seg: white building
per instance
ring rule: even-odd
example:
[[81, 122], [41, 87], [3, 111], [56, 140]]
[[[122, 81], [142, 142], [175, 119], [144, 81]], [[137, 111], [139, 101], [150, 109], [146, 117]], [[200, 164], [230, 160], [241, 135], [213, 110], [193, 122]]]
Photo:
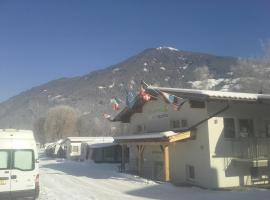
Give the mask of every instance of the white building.
[[[61, 145], [65, 151], [66, 155], [66, 158], [72, 160], [76, 160], [80, 159], [82, 152], [82, 143], [88, 142], [86, 143], [91, 144], [103, 143], [108, 142], [113, 142], [113, 138], [111, 137], [67, 137], [62, 143], [62, 145]], [[83, 155], [85, 152], [86, 151], [83, 151]]]
[[[270, 95], [209, 91], [186, 89], [150, 87], [146, 89], [147, 92], [156, 97], [147, 102], [138, 97], [132, 109], [125, 108], [113, 120], [122, 122], [122, 129], [121, 134], [126, 136], [116, 137], [115, 141], [128, 148], [130, 153], [129, 163], [125, 165], [125, 170], [130, 171], [137, 172], [139, 175], [157, 180], [170, 181], [176, 184], [189, 184], [196, 185], [208, 188], [223, 188], [243, 186], [257, 184], [267, 184], [269, 180], [270, 174], [269, 159], [270, 155]], [[165, 102], [161, 92], [165, 92], [169, 94], [181, 97], [181, 107], [179, 111], [174, 110], [174, 106]]]

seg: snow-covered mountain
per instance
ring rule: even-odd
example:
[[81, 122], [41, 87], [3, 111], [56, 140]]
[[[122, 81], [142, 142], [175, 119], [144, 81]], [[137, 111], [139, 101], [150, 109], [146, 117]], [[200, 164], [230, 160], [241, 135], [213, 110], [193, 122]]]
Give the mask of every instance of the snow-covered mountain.
[[103, 118], [103, 113], [115, 114], [115, 111], [111, 108], [110, 101], [112, 98], [117, 97], [122, 101], [121, 106], [124, 107], [126, 90], [138, 89], [141, 80], [147, 81], [147, 83], [166, 87], [199, 88], [205, 88], [219, 90], [228, 90], [239, 87], [237, 78], [230, 69], [237, 64], [237, 58], [216, 56], [207, 54], [182, 51], [169, 47], [160, 47], [147, 49], [140, 53], [118, 64], [109, 67], [105, 69], [92, 72], [84, 76], [71, 78], [62, 78], [33, 88], [18, 95], [13, 97], [7, 101], [0, 104], [0, 127], [7, 128], [22, 128], [31, 129], [35, 121], [41, 117], [45, 116], [48, 109], [56, 105], [68, 105], [76, 109], [80, 116], [79, 122], [80, 134], [85, 135], [107, 135], [112, 134], [109, 123]]

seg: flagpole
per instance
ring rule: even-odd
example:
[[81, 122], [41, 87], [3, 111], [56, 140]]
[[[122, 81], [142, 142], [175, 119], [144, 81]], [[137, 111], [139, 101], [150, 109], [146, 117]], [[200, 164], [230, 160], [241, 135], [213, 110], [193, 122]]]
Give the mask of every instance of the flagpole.
[[[157, 89], [158, 90], [151, 88], [149, 89], [149, 85], [145, 82], [142, 80], [141, 83], [141, 85], [145, 85], [147, 89], [151, 90], [155, 92], [157, 94], [158, 94], [157, 98], [162, 99], [160, 100], [164, 100], [165, 99], [158, 97], [160, 96], [158, 95], [162, 95], [162, 91], [161, 91]], [[186, 100], [178, 105], [179, 106], [181, 106], [188, 101], [187, 98]], [[178, 97], [180, 96], [172, 95], [174, 96], [178, 99], [184, 99], [180, 97]]]
[[[160, 95], [163, 93], [159, 90], [158, 90], [151, 88], [149, 89], [149, 85], [142, 80], [141, 83], [142, 84], [146, 86], [147, 88], [148, 89], [154, 91], [156, 94]], [[180, 97], [179, 97], [175, 95], [173, 95], [179, 99], [184, 99]]]

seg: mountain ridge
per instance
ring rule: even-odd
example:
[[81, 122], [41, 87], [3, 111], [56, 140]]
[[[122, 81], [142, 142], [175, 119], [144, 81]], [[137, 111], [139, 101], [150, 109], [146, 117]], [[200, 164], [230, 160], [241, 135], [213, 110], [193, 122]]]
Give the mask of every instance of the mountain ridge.
[[[231, 67], [237, 64], [237, 59], [229, 56], [225, 57], [208, 54], [170, 49], [170, 47], [162, 47], [160, 48], [149, 48], [119, 63], [100, 70], [93, 71], [85, 75], [68, 78], [68, 77], [53, 80], [46, 83], [32, 88], [12, 97], [6, 101], [0, 103], [0, 127], [7, 128], [32, 129], [34, 122], [40, 118], [45, 116], [49, 109], [58, 105], [67, 105], [76, 109], [85, 129], [80, 131], [81, 135], [111, 135], [110, 125], [102, 116], [104, 113], [115, 114], [110, 104], [110, 99], [114, 97], [119, 97], [122, 102], [121, 106], [124, 107], [126, 89], [136, 91], [139, 87], [141, 79], [151, 84], [167, 87], [178, 87], [189, 88], [193, 87], [192, 83], [198, 81], [198, 77], [194, 75], [197, 69], [207, 69], [207, 76], [209, 79], [218, 80], [222, 79], [226, 80], [232, 78], [231, 71]], [[223, 86], [215, 86], [222, 88]]]

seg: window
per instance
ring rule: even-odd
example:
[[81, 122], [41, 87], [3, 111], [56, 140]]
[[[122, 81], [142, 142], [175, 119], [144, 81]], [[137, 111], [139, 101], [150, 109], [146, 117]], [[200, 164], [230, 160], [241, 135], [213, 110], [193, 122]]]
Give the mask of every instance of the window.
[[173, 128], [180, 128], [180, 124], [179, 120], [171, 120], [170, 123], [170, 127]]
[[239, 133], [241, 137], [252, 137], [254, 136], [253, 127], [253, 120], [249, 119], [239, 119]]
[[77, 146], [72, 146], [72, 152], [78, 153], [79, 151], [79, 147]]
[[270, 137], [270, 120], [265, 120], [264, 124], [265, 126], [265, 133], [266, 137]]
[[0, 169], [3, 170], [8, 169], [9, 167], [9, 152], [6, 150], [0, 150]]
[[183, 119], [182, 121], [181, 119], [181, 127], [183, 128], [187, 128], [188, 127], [188, 123], [187, 120]]
[[224, 137], [227, 138], [235, 138], [235, 123], [233, 118], [224, 118]]
[[16, 169], [24, 171], [30, 171], [34, 169], [34, 154], [32, 150], [15, 150], [13, 153], [13, 168]]
[[195, 167], [190, 165], [187, 165], [187, 178], [190, 180], [194, 180], [195, 178]]

